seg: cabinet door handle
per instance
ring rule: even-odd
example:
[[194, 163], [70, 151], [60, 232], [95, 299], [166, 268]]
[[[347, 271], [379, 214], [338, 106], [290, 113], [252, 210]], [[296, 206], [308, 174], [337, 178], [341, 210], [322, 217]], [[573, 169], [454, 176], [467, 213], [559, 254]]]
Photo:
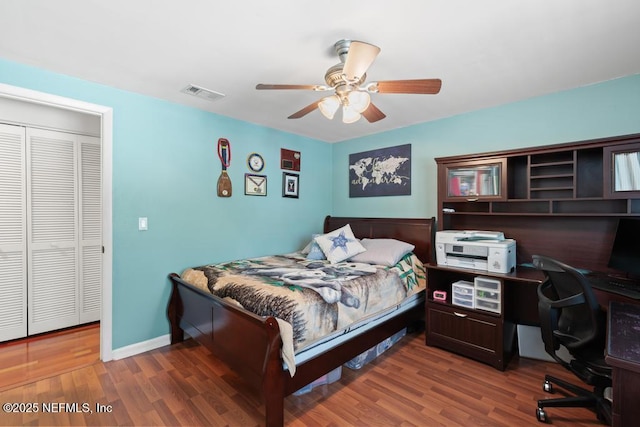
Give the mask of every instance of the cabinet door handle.
[[467, 314], [459, 313], [454, 311], [453, 314], [458, 317], [465, 318], [467, 317]]
[[469, 202], [474, 202], [479, 200], [479, 198], [477, 197], [473, 198], [467, 198], [466, 200]]

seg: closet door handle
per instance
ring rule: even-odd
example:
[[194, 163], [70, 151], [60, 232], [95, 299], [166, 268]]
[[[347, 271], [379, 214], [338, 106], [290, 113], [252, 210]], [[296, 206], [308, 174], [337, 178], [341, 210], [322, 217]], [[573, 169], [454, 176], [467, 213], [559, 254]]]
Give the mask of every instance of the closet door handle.
[[458, 317], [465, 318], [469, 315], [461, 313], [460, 313], [454, 311], [453, 314]]

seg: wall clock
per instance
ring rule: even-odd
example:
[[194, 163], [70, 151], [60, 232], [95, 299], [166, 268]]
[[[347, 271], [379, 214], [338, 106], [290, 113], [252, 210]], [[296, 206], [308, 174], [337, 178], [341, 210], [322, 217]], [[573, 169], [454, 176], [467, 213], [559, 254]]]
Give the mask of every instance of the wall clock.
[[247, 164], [250, 170], [254, 172], [261, 172], [264, 167], [264, 160], [263, 158], [260, 154], [256, 153], [252, 153], [248, 156], [247, 160]]

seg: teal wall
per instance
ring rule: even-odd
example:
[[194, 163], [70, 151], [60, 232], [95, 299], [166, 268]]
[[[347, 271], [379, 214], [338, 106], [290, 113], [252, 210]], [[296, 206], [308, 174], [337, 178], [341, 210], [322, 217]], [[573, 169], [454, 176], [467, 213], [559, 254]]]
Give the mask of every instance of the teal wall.
[[[0, 59], [0, 82], [114, 108], [113, 110], [113, 349], [119, 348], [167, 334], [166, 306], [169, 296], [168, 272], [181, 272], [185, 267], [249, 256], [291, 252], [303, 246], [312, 233], [321, 231], [323, 219], [331, 210], [331, 186], [327, 182], [327, 168], [331, 168], [331, 144], [281, 132], [156, 99], [25, 66]], [[282, 171], [279, 167], [280, 147], [301, 151], [300, 198], [282, 198]], [[267, 164], [263, 173], [268, 176], [268, 197], [244, 196], [243, 181], [248, 153], [261, 152]], [[231, 141], [232, 159], [229, 171], [233, 184], [233, 198], [216, 197], [216, 184], [221, 168], [216, 152], [217, 139], [223, 136]], [[138, 231], [138, 217], [148, 217], [149, 231]]]
[[[460, 115], [444, 119], [343, 142], [333, 145], [333, 216], [422, 217], [437, 216], [436, 165], [434, 158], [462, 154], [475, 153], [567, 142], [634, 133], [640, 133], [640, 75], [634, 75], [597, 84]], [[349, 154], [408, 143], [412, 144], [412, 194], [408, 196], [398, 196], [363, 198], [349, 198], [348, 185], [348, 160]]]

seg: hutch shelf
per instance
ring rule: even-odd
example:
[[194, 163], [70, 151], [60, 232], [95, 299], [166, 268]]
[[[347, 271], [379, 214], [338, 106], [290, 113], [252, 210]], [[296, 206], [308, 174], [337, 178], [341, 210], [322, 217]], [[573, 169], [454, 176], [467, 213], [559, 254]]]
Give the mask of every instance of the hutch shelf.
[[[515, 216], [582, 216], [586, 217], [640, 215], [640, 134], [523, 149], [441, 158], [437, 158], [438, 171], [439, 229], [455, 228], [458, 216], [482, 215]], [[478, 189], [488, 187], [493, 191], [468, 193], [471, 184]], [[461, 176], [466, 173], [463, 190], [460, 191]], [[491, 184], [480, 184], [487, 181]]]

